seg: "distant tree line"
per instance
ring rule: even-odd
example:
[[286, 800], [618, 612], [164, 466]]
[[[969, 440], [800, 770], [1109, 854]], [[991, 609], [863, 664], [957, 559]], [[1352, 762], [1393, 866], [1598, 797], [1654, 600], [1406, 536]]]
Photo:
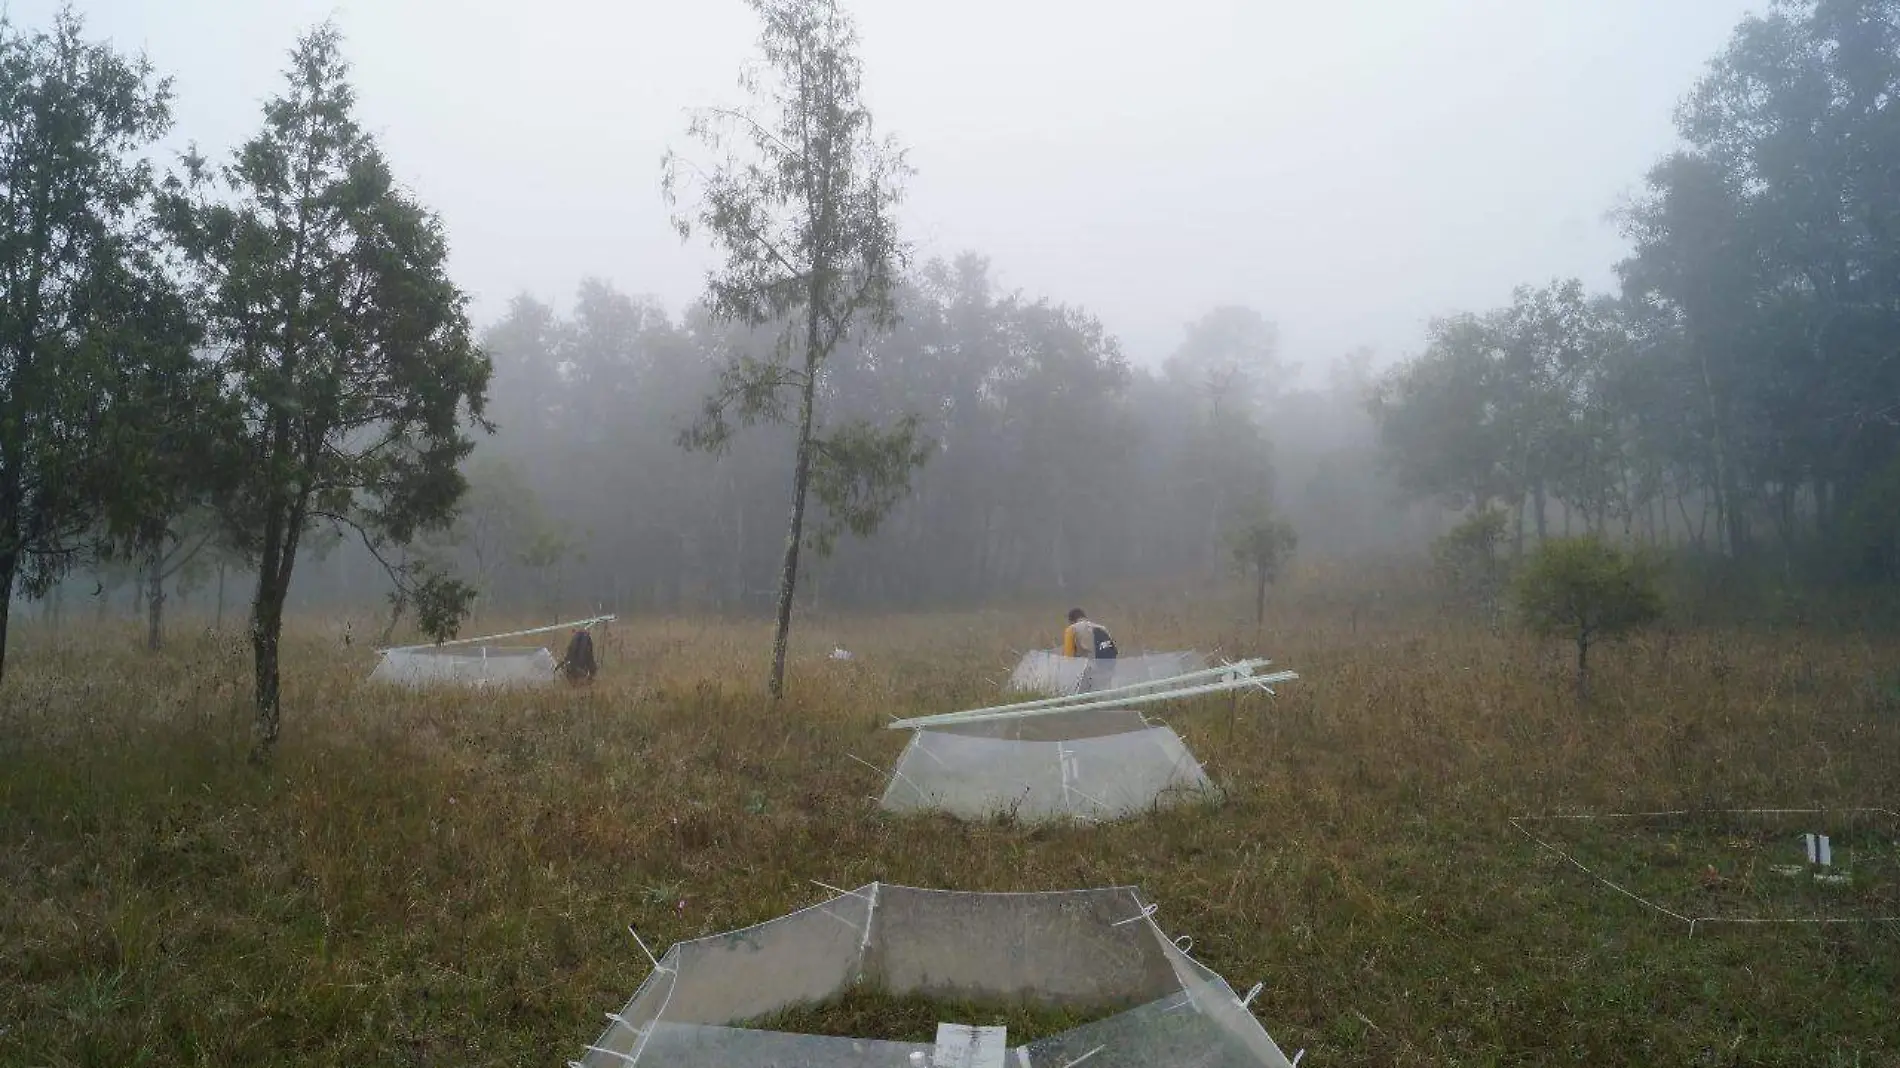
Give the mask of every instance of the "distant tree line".
[[[1339, 553], [1419, 546], [1435, 529], [1427, 513], [1406, 517], [1376, 469], [1376, 437], [1363, 400], [1371, 384], [1368, 354], [1341, 359], [1321, 386], [1291, 390], [1271, 323], [1247, 308], [1218, 308], [1193, 325], [1164, 369], [1133, 368], [1100, 322], [1086, 311], [1001, 291], [981, 255], [926, 262], [896, 287], [896, 325], [873, 340], [839, 346], [820, 384], [833, 423], [893, 426], [910, 415], [929, 454], [872, 539], [855, 537], [818, 504], [815, 524], [833, 551], [815, 567], [806, 596], [837, 607], [967, 605], [1230, 575], [1232, 529], [1270, 507]], [[494, 362], [493, 436], [477, 447], [466, 522], [521, 531], [498, 569], [476, 565], [496, 555], [474, 535], [439, 547], [485, 579], [492, 603], [616, 605], [625, 610], [760, 612], [777, 596], [784, 506], [796, 428], [759, 426], [760, 445], [709, 456], [675, 446], [733, 352], [764, 352], [771, 338], [692, 309], [677, 321], [661, 307], [591, 280], [581, 285], [568, 316], [524, 295], [482, 339]], [[561, 564], [532, 567], [526, 549], [558, 527]]]
[[1502, 518], [1467, 530], [1458, 566], [1471, 568], [1470, 547], [1489, 538], [1520, 554], [1527, 539], [1574, 533], [1667, 547], [1772, 569], [1795, 583], [1893, 583], [1900, 575], [1900, 236], [1900, 4], [1890, 0], [1791, 0], [1743, 23], [1677, 113], [1682, 145], [1649, 171], [1643, 194], [1622, 214], [1634, 251], [1619, 267], [1620, 291], [1592, 295], [1575, 281], [1519, 290], [1509, 307], [1434, 322], [1425, 351], [1383, 380], [1374, 405], [1390, 471], [1411, 495]]

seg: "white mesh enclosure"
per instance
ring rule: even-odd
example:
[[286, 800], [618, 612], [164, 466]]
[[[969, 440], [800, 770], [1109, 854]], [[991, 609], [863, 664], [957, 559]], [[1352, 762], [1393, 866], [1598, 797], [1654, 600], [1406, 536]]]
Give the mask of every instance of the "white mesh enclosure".
[[1289, 1062], [1227, 984], [1168, 941], [1133, 888], [1016, 894], [946, 892], [873, 884], [789, 916], [744, 930], [675, 945], [578, 1063], [588, 1068], [657, 1064], [682, 1068], [900, 1068], [928, 1064], [933, 1044], [871, 1037], [828, 1037], [763, 1029], [751, 1024], [764, 1016], [810, 1008], [852, 990], [970, 1005], [1032, 1005], [1094, 1020], [1053, 1035], [1010, 1042], [1009, 1065], [1058, 1068], [1088, 1057], [1090, 1064], [1127, 1068], [1288, 1068]]
[[899, 760], [880, 802], [889, 812], [942, 811], [966, 819], [983, 819], [1003, 812], [1030, 823], [1068, 817], [1108, 821], [1201, 796], [1211, 786], [1199, 764], [1174, 731], [1128, 710], [1084, 710], [1013, 719], [984, 720], [917, 730]]
[[1048, 650], [1036, 650], [1025, 654], [1013, 671], [1007, 685], [1007, 690], [1053, 696], [1065, 696], [1089, 690], [1098, 690], [1173, 677], [1206, 667], [1208, 662], [1202, 654], [1191, 652], [1144, 653], [1111, 661], [1095, 661], [1084, 658], [1065, 657]]
[[462, 645], [451, 647], [429, 647], [386, 650], [370, 676], [370, 680], [416, 687], [443, 685], [498, 686], [545, 685], [554, 683], [556, 662], [546, 648]]

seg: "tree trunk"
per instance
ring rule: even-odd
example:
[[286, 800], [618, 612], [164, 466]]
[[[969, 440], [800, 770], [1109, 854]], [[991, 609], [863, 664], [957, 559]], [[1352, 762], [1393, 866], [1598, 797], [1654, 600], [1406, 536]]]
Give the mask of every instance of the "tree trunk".
[[253, 609], [252, 628], [255, 680], [255, 714], [252, 761], [261, 762], [269, 756], [278, 738], [281, 718], [279, 660], [282, 623], [283, 595], [270, 575], [276, 568], [266, 568], [260, 580]]
[[1257, 629], [1264, 625], [1264, 608], [1268, 583], [1266, 570], [1262, 568], [1256, 568], [1256, 625]]
[[225, 609], [225, 592], [226, 564], [221, 560], [218, 565], [216, 603], [214, 622], [214, 629], [222, 630]]
[[0, 681], [4, 681], [12, 596], [18, 572], [19, 557], [16, 552], [0, 553]]
[[1540, 481], [1534, 489], [1535, 527], [1539, 546], [1543, 545], [1548, 539], [1547, 496], [1544, 484]]
[[300, 498], [275, 506], [265, 521], [251, 624], [254, 657], [256, 713], [251, 761], [261, 763], [268, 759], [278, 738], [281, 717], [279, 664], [283, 614], [298, 549], [299, 536], [305, 518], [306, 498]]
[[1588, 630], [1580, 630], [1577, 641], [1577, 688], [1579, 700], [1587, 700], [1589, 693], [1589, 679], [1587, 657], [1590, 641], [1590, 636]]
[[799, 438], [795, 463], [792, 507], [780, 579], [773, 650], [773, 659], [768, 691], [774, 701], [783, 697], [784, 672], [802, 536], [802, 531], [813, 449], [813, 432], [817, 362], [816, 341], [817, 321], [815, 310], [812, 314], [810, 343], [801, 397]]
[[165, 597], [163, 586], [164, 578], [162, 554], [154, 549], [147, 563], [147, 583], [146, 601], [148, 618], [147, 646], [149, 650], [155, 652], [162, 648], [162, 613]]

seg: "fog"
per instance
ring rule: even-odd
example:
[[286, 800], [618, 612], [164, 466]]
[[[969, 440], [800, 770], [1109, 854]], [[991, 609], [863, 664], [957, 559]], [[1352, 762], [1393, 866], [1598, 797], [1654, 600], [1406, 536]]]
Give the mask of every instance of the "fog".
[[[1420, 346], [1427, 317], [1504, 301], [1513, 285], [1575, 275], [1602, 285], [1625, 245], [1605, 216], [1672, 143], [1671, 110], [1746, 11], [1760, 2], [1620, 0], [1178, 0], [1172, 3], [982, 0], [946, 5], [857, 0], [869, 99], [882, 125], [904, 141], [918, 170], [902, 220], [923, 255], [981, 250], [1006, 286], [1094, 310], [1137, 364], [1155, 364], [1178, 344], [1184, 325], [1217, 304], [1247, 303], [1277, 322], [1291, 360], [1309, 366], [1363, 344], [1388, 360]], [[325, 0], [93, 0], [81, 6], [92, 33], [140, 50], [176, 81], [178, 132], [220, 157], [254, 130], [259, 102], [279, 88], [284, 57], [298, 33], [334, 15], [355, 68], [361, 111], [403, 177], [447, 221], [458, 282], [474, 295], [477, 322], [495, 320], [518, 291], [562, 301], [590, 275], [680, 309], [697, 296], [708, 253], [678, 242], [658, 193], [658, 158], [682, 139], [686, 108], [740, 98], [734, 75], [752, 53], [757, 26], [739, 1], [423, 0], [330, 3]], [[10, 0], [16, 21], [44, 25], [55, 0]]]
[[[1495, 603], [1503, 574], [1537, 544], [1572, 532], [1758, 568], [1770, 583], [1900, 581], [1900, 375], [1888, 357], [1900, 336], [1891, 100], [1900, 99], [1900, 2], [1801, 0], [1750, 20], [1751, 3], [1594, 0], [1059, 5], [978, 0], [938, 15], [895, 0], [855, 0], [867, 104], [916, 168], [896, 220], [915, 257], [892, 283], [896, 326], [819, 344], [818, 311], [783, 388], [818, 362], [810, 442], [821, 461], [798, 596], [807, 604], [915, 607], [1074, 597], [1231, 577], [1246, 548], [1295, 538], [1303, 562], [1408, 553]], [[220, 160], [252, 132], [297, 34], [332, 15], [344, 33], [361, 115], [402, 179], [445, 223], [454, 277], [494, 369], [488, 413], [499, 427], [461, 467], [470, 487], [457, 519], [406, 550], [469, 577], [486, 612], [764, 611], [778, 595], [795, 436], [785, 424], [744, 427], [725, 455], [683, 450], [682, 436], [740, 356], [772, 359], [776, 323], [751, 331], [702, 302], [716, 254], [704, 231], [682, 243], [661, 190], [661, 156], [683, 149], [692, 109], [747, 101], [737, 74], [754, 59], [758, 28], [746, 4], [246, 4], [99, 2], [88, 24], [175, 78], [178, 152], [191, 143]], [[327, 535], [301, 546], [318, 575], [297, 585], [299, 603], [376, 604], [388, 577], [369, 555]], [[175, 580], [185, 598], [248, 561], [216, 550]], [[98, 560], [72, 583], [109, 591], [134, 569]], [[860, 484], [879, 514], [844, 531]], [[774, 248], [771, 268], [805, 280], [833, 267], [799, 269]], [[51, 17], [47, 0], [12, 7], [27, 24]]]

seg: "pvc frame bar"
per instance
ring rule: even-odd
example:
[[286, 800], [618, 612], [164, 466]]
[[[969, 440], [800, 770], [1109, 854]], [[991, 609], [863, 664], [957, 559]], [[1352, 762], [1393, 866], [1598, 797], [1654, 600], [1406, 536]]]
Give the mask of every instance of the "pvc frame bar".
[[970, 716], [997, 712], [1083, 703], [1107, 696], [1139, 693], [1147, 690], [1175, 688], [1181, 683], [1235, 673], [1250, 677], [1254, 671], [1273, 663], [1266, 659], [1252, 659], [1217, 667], [1200, 669], [1172, 676], [1133, 683], [1107, 689], [1013, 703], [927, 717], [916, 717], [917, 720], [934, 720], [949, 716]]
[[1030, 707], [979, 713], [959, 713], [894, 721], [886, 725], [886, 729], [915, 731], [937, 726], [1033, 717], [1079, 711], [1125, 708], [1129, 706], [1257, 687], [1271, 693], [1270, 684], [1298, 680], [1297, 672], [1284, 671], [1261, 676], [1239, 677], [1216, 683], [1123, 698], [1108, 698], [1053, 707]]

